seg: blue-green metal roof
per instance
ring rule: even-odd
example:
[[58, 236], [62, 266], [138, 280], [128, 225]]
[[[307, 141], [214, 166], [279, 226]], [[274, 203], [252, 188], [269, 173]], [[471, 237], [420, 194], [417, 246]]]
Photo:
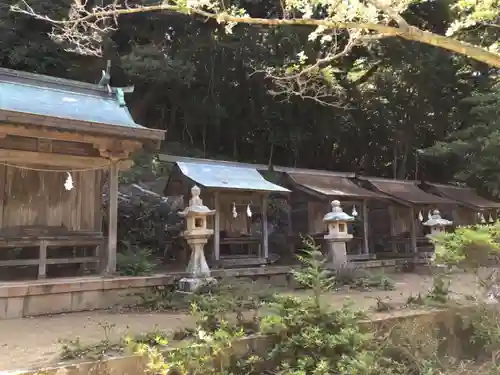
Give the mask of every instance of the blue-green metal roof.
[[256, 168], [244, 166], [238, 166], [214, 162], [196, 161], [178, 162], [176, 163], [183, 174], [195, 182], [206, 188], [233, 189], [253, 191], [276, 192], [281, 192], [286, 193], [291, 191], [278, 185], [272, 183], [263, 178]]
[[0, 69], [0, 111], [7, 111], [21, 114], [34, 115], [85, 122], [139, 129], [146, 129], [134, 122], [125, 104], [119, 102], [117, 89], [111, 89], [111, 94], [106, 87], [85, 83], [26, 73], [13, 71], [5, 69]]

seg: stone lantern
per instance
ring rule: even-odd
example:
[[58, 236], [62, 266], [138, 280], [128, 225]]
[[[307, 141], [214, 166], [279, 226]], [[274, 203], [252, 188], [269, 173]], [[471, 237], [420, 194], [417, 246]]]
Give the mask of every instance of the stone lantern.
[[338, 269], [344, 267], [347, 263], [347, 258], [346, 243], [354, 237], [348, 233], [348, 223], [354, 221], [354, 217], [347, 214], [343, 211], [338, 200], [334, 200], [332, 203], [332, 211], [328, 213], [324, 216], [323, 221], [327, 224], [328, 232], [324, 237], [326, 243], [329, 251], [329, 261], [331, 262], [334, 269]]
[[211, 277], [211, 273], [206, 260], [204, 252], [204, 247], [215, 231], [207, 228], [207, 217], [215, 214], [215, 210], [211, 210], [203, 204], [200, 194], [200, 188], [194, 185], [191, 191], [192, 198], [190, 199], [189, 204], [179, 215], [186, 219], [186, 230], [180, 234], [186, 241], [191, 248], [191, 254], [189, 263], [186, 272], [190, 275], [180, 280], [180, 290], [187, 292], [193, 292], [203, 285], [210, 283], [215, 282], [215, 279]]
[[454, 223], [452, 221], [444, 219], [441, 216], [439, 210], [433, 210], [432, 214], [428, 220], [421, 224], [430, 228], [430, 234], [427, 235], [427, 238], [431, 238], [431, 237], [445, 232], [446, 228], [450, 226]]

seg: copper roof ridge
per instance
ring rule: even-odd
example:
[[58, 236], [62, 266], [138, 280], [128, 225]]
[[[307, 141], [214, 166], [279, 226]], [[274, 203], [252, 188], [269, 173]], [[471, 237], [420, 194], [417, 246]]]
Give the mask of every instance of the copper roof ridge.
[[[0, 67], [0, 81], [16, 84], [22, 84], [34, 87], [45, 87], [41, 84], [46, 83], [61, 86], [60, 90], [64, 90], [64, 88], [71, 89], [82, 89], [91, 91], [95, 94], [110, 94], [106, 86], [101, 86], [96, 83], [92, 83], [62, 78], [16, 70]], [[21, 83], [11, 78], [18, 78], [31, 81], [32, 82]], [[112, 91], [116, 91], [117, 87], [111, 87]], [[133, 86], [125, 88], [129, 91]], [[2, 77], [7, 77], [12, 79], [5, 79]]]

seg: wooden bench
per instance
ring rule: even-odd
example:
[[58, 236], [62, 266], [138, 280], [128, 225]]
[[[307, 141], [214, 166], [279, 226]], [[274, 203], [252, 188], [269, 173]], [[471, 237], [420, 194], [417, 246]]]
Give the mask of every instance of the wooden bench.
[[[38, 265], [38, 279], [46, 278], [48, 265], [63, 264], [78, 264], [99, 263], [101, 260], [100, 247], [101, 249], [105, 239], [102, 233], [86, 231], [68, 231], [64, 234], [49, 234], [50, 230], [45, 232], [41, 231], [25, 231], [16, 235], [11, 232], [8, 235], [4, 233], [0, 233], [0, 248], [26, 248], [35, 247], [39, 248], [38, 259], [20, 259], [4, 260], [0, 261], [0, 267], [31, 266]], [[64, 247], [93, 247], [93, 256], [53, 258], [47, 258], [47, 249], [51, 248]]]

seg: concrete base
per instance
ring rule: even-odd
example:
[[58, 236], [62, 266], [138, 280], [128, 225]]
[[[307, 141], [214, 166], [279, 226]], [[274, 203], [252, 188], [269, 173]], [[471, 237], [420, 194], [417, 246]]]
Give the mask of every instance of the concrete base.
[[185, 293], [192, 293], [197, 291], [201, 288], [205, 286], [215, 285], [217, 283], [216, 279], [212, 277], [202, 278], [191, 278], [187, 277], [180, 280], [179, 283], [179, 291]]
[[[170, 272], [166, 274], [158, 274], [149, 276], [131, 277], [114, 277], [110, 278], [98, 277], [89, 277], [39, 280], [16, 282], [7, 282], [0, 284], [0, 319], [19, 318], [30, 316], [75, 312], [110, 308], [116, 305], [135, 304], [142, 301], [138, 295], [162, 286], [173, 285], [182, 277], [190, 278], [185, 272]], [[270, 283], [286, 286], [291, 277], [290, 273], [295, 268], [291, 266], [266, 266], [234, 269], [212, 270], [212, 276], [218, 278], [263, 278], [268, 279]], [[359, 261], [355, 263], [358, 268], [380, 268], [391, 270], [412, 261], [404, 259], [390, 259], [384, 260]]]

